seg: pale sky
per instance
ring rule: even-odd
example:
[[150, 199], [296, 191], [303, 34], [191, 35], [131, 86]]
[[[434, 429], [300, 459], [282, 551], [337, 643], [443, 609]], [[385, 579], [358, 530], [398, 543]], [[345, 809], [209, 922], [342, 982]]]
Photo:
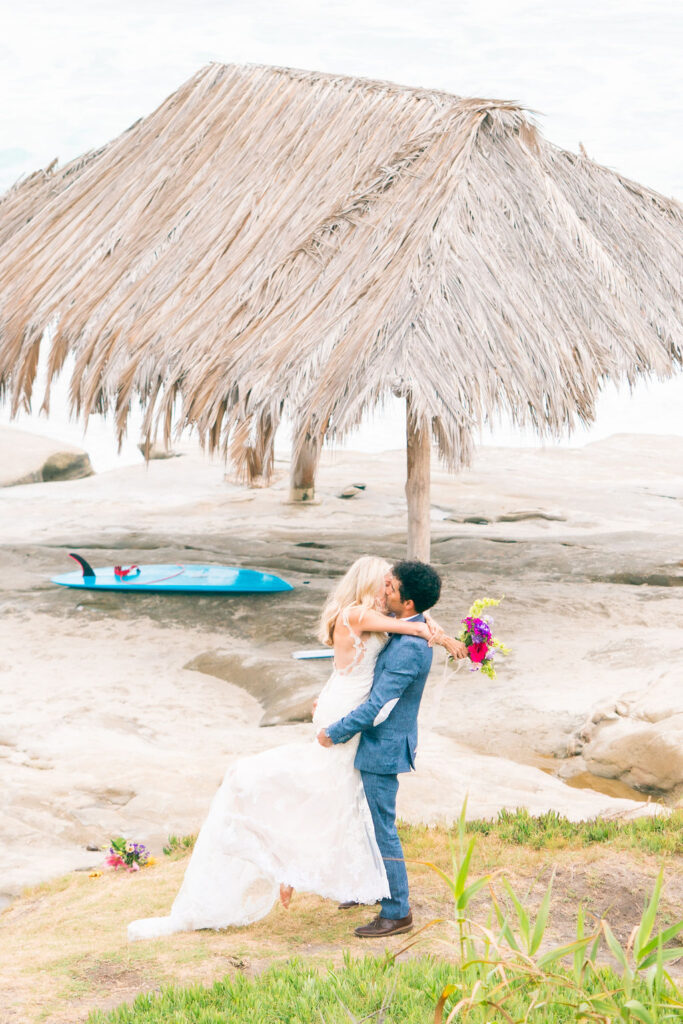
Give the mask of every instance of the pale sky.
[[438, 87], [458, 94], [510, 98], [541, 112], [543, 132], [553, 141], [575, 151], [580, 140], [592, 157], [660, 191], [683, 199], [683, 4], [678, 0], [457, 0], [351, 0], [345, 3], [302, 0], [196, 0], [192, 4], [171, 0], [131, 0], [76, 2], [69, 0], [0, 0], [0, 90], [0, 186], [58, 156], [62, 162], [119, 134], [208, 61], [268, 63], [389, 79], [407, 84]]
[[[683, 2], [679, 0], [425, 0], [351, 0], [345, 3], [304, 0], [194, 0], [118, 0], [114, 2], [62, 0], [0, 0], [0, 189], [57, 157], [61, 163], [114, 137], [152, 109], [207, 61], [265, 63], [388, 79], [410, 85], [436, 87], [458, 94], [513, 99], [539, 112], [542, 132], [553, 142], [576, 152], [580, 141], [592, 158], [669, 196], [683, 197]], [[611, 432], [611, 423], [637, 423], [643, 431], [683, 433], [678, 410], [683, 404], [683, 379], [637, 391], [635, 399], [610, 399], [599, 414], [598, 432]]]

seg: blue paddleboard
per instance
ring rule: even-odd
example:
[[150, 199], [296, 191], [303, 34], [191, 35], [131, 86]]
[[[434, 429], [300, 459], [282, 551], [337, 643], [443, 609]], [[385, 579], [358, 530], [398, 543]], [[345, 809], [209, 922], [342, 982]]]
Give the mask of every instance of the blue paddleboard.
[[51, 582], [63, 586], [82, 589], [100, 589], [124, 592], [186, 592], [209, 593], [269, 593], [293, 590], [293, 586], [278, 576], [253, 570], [227, 566], [194, 564], [149, 565], [93, 568], [80, 556], [72, 554], [73, 558], [82, 566], [81, 570], [52, 577]]

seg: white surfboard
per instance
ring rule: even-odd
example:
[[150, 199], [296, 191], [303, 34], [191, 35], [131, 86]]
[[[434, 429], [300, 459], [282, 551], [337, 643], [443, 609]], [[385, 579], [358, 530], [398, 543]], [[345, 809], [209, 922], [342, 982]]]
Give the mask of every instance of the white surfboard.
[[293, 652], [291, 656], [297, 660], [332, 659], [334, 653], [332, 649], [321, 649], [313, 650], [301, 650]]

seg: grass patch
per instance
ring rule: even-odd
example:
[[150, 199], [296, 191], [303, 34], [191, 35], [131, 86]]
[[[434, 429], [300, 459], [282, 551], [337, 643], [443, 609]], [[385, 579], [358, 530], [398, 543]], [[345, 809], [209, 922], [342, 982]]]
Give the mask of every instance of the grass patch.
[[[249, 1020], [301, 1024], [377, 1021], [416, 1024], [466, 1019], [473, 1024], [488, 1024], [492, 1019], [517, 1024], [557, 1024], [571, 1020], [652, 1024], [683, 1019], [683, 997], [667, 969], [683, 955], [677, 940], [683, 930], [683, 920], [657, 931], [663, 885], [662, 869], [638, 918], [634, 914], [629, 939], [623, 944], [601, 915], [587, 914], [582, 906], [574, 914], [571, 940], [552, 945], [548, 927], [556, 872], [554, 867], [542, 899], [520, 896], [501, 869], [474, 878], [476, 841], [530, 845], [535, 851], [557, 846], [601, 844], [621, 831], [624, 842], [637, 844], [644, 838], [658, 837], [657, 853], [676, 851], [680, 822], [662, 818], [643, 830], [613, 829], [614, 822], [590, 822], [576, 826], [555, 814], [535, 818], [524, 811], [499, 815], [497, 823], [465, 823], [465, 806], [456, 825], [450, 830], [402, 826], [402, 836], [413, 871], [431, 873], [448, 897], [450, 936], [440, 938], [442, 956], [426, 955], [401, 963], [396, 959], [416, 945], [413, 935], [401, 949], [385, 950], [384, 957], [355, 959], [347, 952], [341, 967], [294, 959], [271, 966], [255, 978], [236, 974], [210, 986], [168, 987], [159, 994], [143, 996], [107, 1015], [95, 1011], [89, 1024], [182, 1024], [186, 1021], [220, 1024]], [[309, 936], [321, 922], [314, 908], [309, 929], [305, 913], [299, 917], [299, 935]], [[619, 974], [597, 963], [600, 951], [615, 963]], [[486, 918], [471, 916], [484, 901]], [[451, 858], [448, 870], [443, 867], [445, 853]], [[298, 945], [291, 937], [288, 952]], [[424, 952], [424, 933], [419, 944]]]
[[173, 834], [169, 835], [166, 843], [163, 847], [163, 854], [166, 856], [171, 856], [174, 854], [183, 854], [191, 851], [195, 844], [197, 838], [196, 834], [192, 834], [179, 837]]
[[[168, 987], [158, 994], [139, 996], [132, 1005], [121, 1007], [108, 1014], [96, 1011], [88, 1019], [88, 1024], [240, 1024], [246, 1021], [288, 1024], [342, 1024], [371, 1020], [391, 1024], [430, 1024], [445, 1019], [457, 1002], [473, 990], [469, 972], [435, 957], [422, 957], [398, 964], [388, 957], [353, 959], [347, 956], [341, 969], [328, 964], [321, 970], [296, 959], [269, 969], [254, 980], [240, 975], [217, 982], [212, 986]], [[466, 1018], [473, 1024], [495, 1021], [538, 1019], [547, 1024], [576, 1021], [575, 992], [569, 972], [547, 985], [534, 976], [516, 979], [502, 1004], [499, 975], [493, 971], [485, 994], [470, 1010]], [[622, 979], [609, 969], [603, 969], [585, 985], [585, 994], [589, 999], [607, 991], [620, 991]], [[638, 982], [616, 1005], [648, 997], [646, 982]], [[535, 1006], [538, 1012], [529, 1016]]]
[[[495, 820], [476, 819], [466, 822], [466, 834], [496, 841], [508, 846], [525, 847], [532, 850], [575, 850], [607, 844], [614, 850], [640, 852], [665, 858], [683, 855], [683, 809], [675, 810], [669, 815], [658, 815], [625, 821], [598, 817], [590, 820], [574, 822], [552, 810], [535, 817], [522, 807], [512, 811], [502, 809]], [[403, 822], [398, 822], [399, 831], [407, 857], [419, 858], [423, 856], [426, 848], [433, 852], [433, 848], [440, 845], [440, 840], [452, 841], [457, 832], [456, 825], [449, 829], [442, 826], [413, 825]], [[192, 851], [197, 837], [193, 834], [183, 836], [169, 835], [162, 852], [168, 857], [184, 856]]]
[[[643, 817], [627, 821], [598, 818], [585, 821], [573, 822], [553, 811], [534, 817], [525, 808], [513, 811], [501, 810], [495, 820], [474, 820], [466, 823], [466, 834], [495, 838], [506, 845], [521, 846], [536, 850], [578, 849], [608, 843], [614, 850], [637, 851], [655, 855], [674, 856], [683, 854], [683, 810], [675, 810], [669, 815]], [[430, 831], [426, 826], [413, 826], [402, 823], [400, 832], [408, 845], [419, 844], [419, 833]], [[456, 830], [450, 829], [447, 833], [454, 837]]]
[[[32, 889], [0, 914], [0, 945], [13, 951], [0, 968], [3, 1007], [24, 1024], [84, 1024], [91, 1012], [110, 1013], [145, 993], [184, 989], [183, 1000], [200, 985], [209, 991], [216, 982], [239, 984], [288, 967], [294, 958], [319, 980], [352, 967], [342, 961], [345, 949], [353, 959], [378, 952], [380, 965], [413, 937], [401, 936], [371, 946], [353, 935], [354, 926], [368, 921], [375, 911], [366, 907], [340, 913], [334, 902], [296, 892], [289, 912], [276, 905], [268, 917], [248, 927], [178, 934], [165, 939], [129, 945], [126, 940], [126, 923], [136, 918], [167, 913], [181, 883], [193, 840], [176, 837], [172, 851], [152, 868], [135, 873], [107, 871], [91, 879], [83, 871]], [[528, 816], [520, 812], [492, 822], [463, 824], [465, 845], [475, 840], [463, 889], [503, 866], [531, 921], [538, 920], [551, 874], [553, 879], [552, 906], [541, 949], [571, 943], [575, 938], [578, 906], [584, 906], [587, 932], [605, 916], [624, 949], [644, 910], [663, 862], [667, 876], [656, 918], [659, 929], [675, 925], [683, 902], [683, 873], [680, 860], [668, 853], [671, 838], [680, 839], [680, 816], [654, 820], [664, 840], [655, 856], [636, 841], [624, 851], [589, 834], [585, 845], [578, 825], [558, 838], [556, 829], [546, 827], [546, 842], [519, 842], [504, 829]], [[438, 866], [448, 877], [455, 873], [453, 858], [463, 843], [459, 828], [401, 826], [417, 927], [437, 917], [446, 922], [423, 932], [407, 956], [417, 955], [424, 986], [409, 1005], [397, 996], [396, 1007], [414, 1005], [404, 1024], [418, 1024], [425, 991], [431, 1000], [432, 1019], [442, 977], [430, 956], [443, 959], [450, 984], [459, 983], [454, 964], [462, 961], [458, 935], [454, 944], [452, 895], [444, 881], [426, 862]], [[400, 990], [414, 986], [406, 963], [398, 976], [363, 968], [344, 985], [365, 987], [384, 999], [386, 978]], [[470, 900], [466, 912], [479, 936], [490, 916], [489, 890], [485, 884]], [[211, 1024], [222, 1019], [208, 1003], [206, 1012], [169, 1012], [167, 1024]], [[495, 877], [500, 908], [514, 922], [516, 914], [512, 898]], [[315, 1018], [317, 1024], [338, 1024], [331, 1011]], [[279, 1017], [255, 1012], [243, 1019], [266, 1022]], [[506, 1018], [490, 1008], [487, 1020], [500, 1024]], [[362, 1017], [358, 1002], [348, 998], [352, 1014]], [[615, 963], [602, 938], [601, 953]], [[683, 963], [671, 963], [671, 970], [680, 975]], [[553, 825], [553, 816], [544, 816], [539, 822]], [[338, 990], [343, 1003], [346, 987]]]

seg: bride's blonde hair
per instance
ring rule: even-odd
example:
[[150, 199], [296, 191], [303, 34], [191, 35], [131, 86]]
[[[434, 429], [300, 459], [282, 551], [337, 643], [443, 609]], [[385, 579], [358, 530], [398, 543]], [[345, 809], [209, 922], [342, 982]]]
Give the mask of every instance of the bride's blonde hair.
[[337, 585], [328, 599], [321, 614], [318, 638], [321, 642], [329, 646], [333, 645], [334, 630], [337, 619], [343, 610], [352, 607], [367, 609], [373, 608], [390, 566], [385, 560], [374, 556], [363, 556], [355, 561]]

